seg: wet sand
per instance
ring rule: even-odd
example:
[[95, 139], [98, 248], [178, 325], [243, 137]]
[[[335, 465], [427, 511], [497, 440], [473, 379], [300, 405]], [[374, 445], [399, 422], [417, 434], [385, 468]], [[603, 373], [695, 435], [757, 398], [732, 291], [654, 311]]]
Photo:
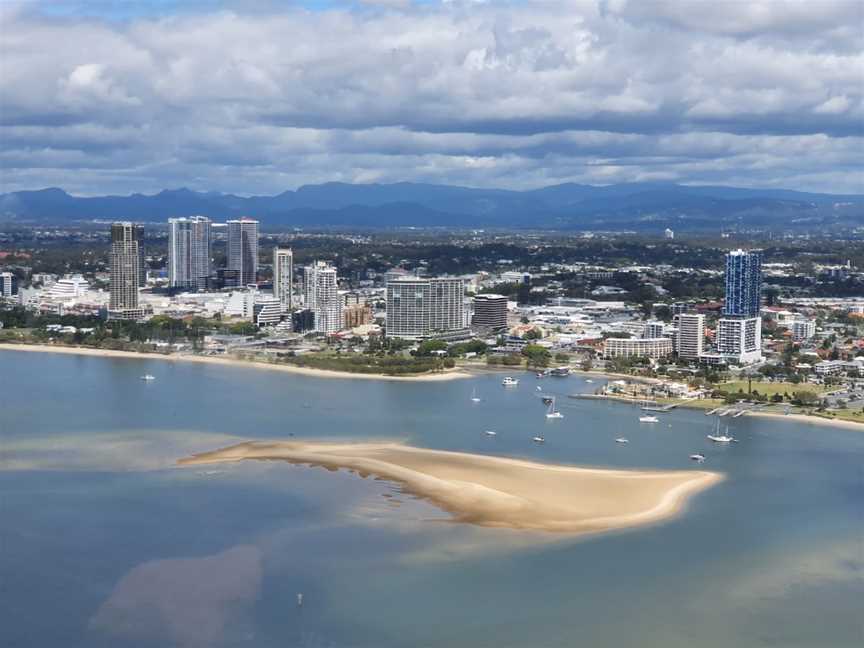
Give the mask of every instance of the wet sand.
[[393, 376], [385, 374], [367, 374], [333, 370], [326, 370], [281, 364], [245, 360], [229, 357], [218, 357], [175, 353], [169, 354], [139, 352], [56, 345], [40, 345], [0, 343], [0, 351], [50, 352], [108, 358], [125, 358], [195, 362], [218, 365], [271, 370], [316, 377], [384, 380], [401, 381], [439, 381], [470, 377], [469, 373], [456, 369], [449, 369], [434, 373]]
[[681, 513], [690, 497], [722, 481], [722, 474], [699, 470], [679, 471], [654, 471], [599, 469], [539, 463], [509, 458], [416, 448], [396, 443], [317, 443], [273, 441], [269, 442], [247, 442], [179, 460], [180, 465], [197, 465], [248, 460], [282, 460], [290, 463], [354, 471], [363, 477], [372, 475], [399, 483], [406, 492], [425, 498], [452, 515], [454, 521], [484, 526], [535, 530], [573, 534], [595, 533], [651, 524]]

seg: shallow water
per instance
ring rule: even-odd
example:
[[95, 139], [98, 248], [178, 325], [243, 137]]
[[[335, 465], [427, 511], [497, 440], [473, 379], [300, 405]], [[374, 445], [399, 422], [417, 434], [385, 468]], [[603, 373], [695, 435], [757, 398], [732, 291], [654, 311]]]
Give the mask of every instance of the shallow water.
[[[340, 647], [465, 646], [858, 646], [864, 638], [860, 614], [864, 591], [864, 433], [791, 421], [742, 417], [727, 422], [740, 443], [723, 448], [704, 440], [711, 423], [701, 412], [682, 410], [660, 415], [659, 425], [641, 424], [632, 405], [565, 398], [600, 387], [577, 378], [538, 380], [524, 373], [517, 388], [502, 388], [500, 373], [447, 382], [414, 383], [310, 378], [261, 370], [155, 360], [114, 359], [2, 351], [0, 355], [0, 515], [0, 644], [11, 646], [336, 646]], [[227, 445], [241, 438], [290, 438], [396, 438], [421, 446], [587, 465], [692, 469], [688, 455], [699, 450], [709, 457], [702, 467], [727, 474], [725, 482], [696, 497], [683, 516], [651, 527], [586, 539], [457, 525], [428, 503], [410, 498], [387, 482], [275, 462], [247, 462], [209, 467], [176, 468], [176, 458]], [[537, 386], [557, 396], [564, 420], [546, 421]], [[548, 442], [538, 447], [530, 438], [542, 430]], [[138, 379], [145, 372], [158, 378], [150, 384]], [[469, 401], [475, 386], [482, 401]]]

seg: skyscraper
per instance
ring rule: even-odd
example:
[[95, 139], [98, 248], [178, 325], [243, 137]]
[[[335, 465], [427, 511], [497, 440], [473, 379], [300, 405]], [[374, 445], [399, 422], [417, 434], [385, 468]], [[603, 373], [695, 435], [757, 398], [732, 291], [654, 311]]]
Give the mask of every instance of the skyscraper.
[[188, 218], [179, 218], [169, 219], [169, 250], [168, 270], [170, 287], [185, 290], [204, 290], [211, 272], [211, 221], [202, 215]]
[[143, 312], [139, 309], [138, 288], [140, 273], [140, 256], [139, 241], [144, 229], [129, 222], [115, 222], [111, 227], [110, 274], [110, 286], [109, 319], [139, 319]]
[[473, 327], [477, 329], [495, 331], [503, 329], [507, 327], [507, 315], [508, 299], [506, 296], [495, 294], [479, 294], [474, 297], [473, 302], [474, 310], [472, 322]]
[[729, 251], [726, 257], [725, 290], [725, 303], [723, 314], [717, 325], [716, 343], [718, 351], [730, 361], [743, 364], [761, 361], [761, 291], [762, 285], [761, 252], [738, 250]]
[[676, 315], [677, 325], [677, 342], [676, 346], [679, 357], [683, 359], [698, 360], [703, 353], [704, 349], [704, 343], [705, 315], [696, 313], [684, 313]]
[[228, 269], [238, 271], [241, 285], [255, 284], [257, 280], [258, 260], [258, 221], [244, 218], [239, 220], [231, 220], [227, 221], [228, 231]]
[[284, 314], [288, 312], [292, 309], [293, 291], [293, 251], [289, 248], [281, 248], [275, 247], [273, 253], [273, 292], [275, 297], [279, 300], [281, 309]]
[[725, 299], [724, 316], [754, 317], [760, 315], [760, 306], [762, 282], [761, 251], [746, 251], [740, 249], [729, 252], [726, 257], [725, 288]]
[[139, 268], [138, 275], [138, 287], [146, 287], [147, 273], [145, 260], [144, 229], [143, 225], [137, 224], [132, 226], [136, 229], [135, 237], [138, 242]]
[[464, 283], [462, 279], [439, 278], [420, 279], [407, 277], [388, 282], [386, 293], [387, 325], [386, 333], [388, 337], [397, 337], [409, 339], [418, 339], [441, 333], [456, 331], [464, 328]]
[[323, 333], [334, 333], [340, 330], [342, 326], [341, 315], [341, 301], [338, 294], [337, 273], [336, 269], [325, 262], [318, 261], [304, 269], [305, 297], [305, 307], [313, 311], [315, 320], [314, 330]]

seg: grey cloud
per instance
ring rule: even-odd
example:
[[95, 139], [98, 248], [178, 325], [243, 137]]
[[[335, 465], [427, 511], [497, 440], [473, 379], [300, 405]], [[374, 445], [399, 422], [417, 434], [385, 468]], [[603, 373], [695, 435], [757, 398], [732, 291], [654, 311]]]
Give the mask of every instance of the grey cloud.
[[[564, 180], [595, 182], [657, 178], [692, 182], [732, 180], [805, 189], [859, 191], [861, 182], [852, 171], [861, 160], [864, 97], [859, 4], [855, 3], [717, 3], [694, 12], [692, 4], [671, 2], [561, 2], [549, 0], [529, 4], [460, 2], [309, 12], [298, 9], [277, 13], [266, 4], [252, 12], [222, 11], [116, 22], [42, 16], [25, 8], [0, 14], [3, 29], [0, 120], [4, 190], [59, 184], [87, 192], [150, 190], [180, 184], [241, 193], [276, 192], [303, 182], [419, 180], [524, 187]], [[802, 142], [813, 144], [815, 156], [801, 150]]]

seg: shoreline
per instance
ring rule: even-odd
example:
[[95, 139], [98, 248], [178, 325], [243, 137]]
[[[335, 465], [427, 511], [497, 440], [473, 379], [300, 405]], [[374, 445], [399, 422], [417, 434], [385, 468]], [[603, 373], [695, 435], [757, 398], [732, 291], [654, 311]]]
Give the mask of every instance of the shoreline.
[[328, 378], [406, 381], [426, 381], [430, 382], [469, 378], [472, 374], [459, 369], [452, 369], [426, 374], [412, 374], [401, 376], [371, 373], [360, 373], [293, 366], [289, 364], [275, 364], [246, 360], [230, 357], [222, 357], [185, 354], [167, 354], [117, 350], [99, 349], [87, 347], [0, 343], [0, 351], [8, 351], [54, 353], [106, 358], [121, 358], [188, 362], [245, 368], [263, 369], [314, 377]]
[[371, 476], [397, 482], [405, 492], [424, 498], [450, 514], [454, 522], [490, 527], [542, 531], [574, 535], [596, 534], [649, 525], [670, 519], [683, 512], [691, 497], [721, 482], [725, 477], [720, 473], [698, 470], [624, 470], [541, 463], [515, 458], [419, 448], [398, 443], [337, 443], [283, 441], [247, 442], [181, 459], [177, 462], [181, 467], [250, 460], [266, 461], [281, 460], [291, 464], [325, 468], [330, 471], [344, 469], [365, 478]]

